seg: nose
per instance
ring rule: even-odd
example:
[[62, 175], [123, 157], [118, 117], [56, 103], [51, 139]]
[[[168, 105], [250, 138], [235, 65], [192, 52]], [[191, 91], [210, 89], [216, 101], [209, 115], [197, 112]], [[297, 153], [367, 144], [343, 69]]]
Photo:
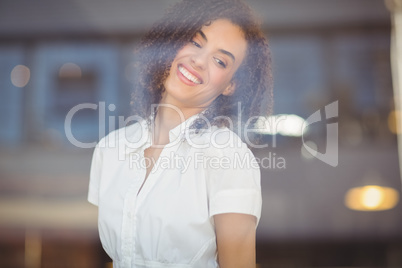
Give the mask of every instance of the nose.
[[205, 52], [200, 52], [194, 53], [191, 57], [191, 63], [193, 66], [193, 68], [203, 70], [206, 68], [207, 58], [207, 56]]

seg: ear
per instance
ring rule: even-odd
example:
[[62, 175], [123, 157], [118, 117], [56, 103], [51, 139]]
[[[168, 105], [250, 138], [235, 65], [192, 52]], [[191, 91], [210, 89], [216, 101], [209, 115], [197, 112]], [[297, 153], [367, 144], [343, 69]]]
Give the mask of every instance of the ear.
[[222, 95], [226, 96], [230, 96], [234, 94], [236, 87], [236, 83], [233, 81], [232, 80], [222, 93]]

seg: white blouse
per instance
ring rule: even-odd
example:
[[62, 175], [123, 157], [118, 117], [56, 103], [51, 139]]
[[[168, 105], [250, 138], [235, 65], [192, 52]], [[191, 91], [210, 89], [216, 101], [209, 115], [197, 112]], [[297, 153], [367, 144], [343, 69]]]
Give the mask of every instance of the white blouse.
[[92, 162], [88, 197], [88, 201], [98, 206], [98, 227], [103, 248], [112, 259], [114, 268], [143, 267], [163, 267], [180, 268], [189, 267], [212, 268], [219, 267], [216, 256], [217, 249], [213, 215], [224, 213], [242, 213], [256, 216], [258, 224], [262, 206], [260, 180], [260, 172], [258, 164], [252, 153], [236, 134], [226, 128], [213, 127], [208, 130], [197, 134], [188, 128], [198, 116], [193, 116], [169, 132], [170, 143], [165, 146], [139, 193], [145, 178], [147, 162], [144, 157], [144, 150], [151, 145], [152, 138], [146, 120], [139, 122], [111, 133], [100, 141], [95, 149]]

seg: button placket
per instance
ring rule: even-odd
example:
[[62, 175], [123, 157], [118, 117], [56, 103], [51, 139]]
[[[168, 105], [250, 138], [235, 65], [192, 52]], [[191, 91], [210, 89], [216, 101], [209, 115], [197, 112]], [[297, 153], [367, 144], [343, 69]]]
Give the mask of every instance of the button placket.
[[143, 178], [137, 180], [133, 180], [133, 182], [128, 189], [124, 199], [122, 230], [121, 236], [122, 238], [122, 265], [127, 268], [131, 267], [132, 259], [135, 253], [135, 242], [136, 222], [135, 217], [137, 206], [136, 207], [137, 199], [137, 195], [138, 191], [144, 180], [145, 176], [145, 170], [141, 168], [134, 173], [133, 177]]

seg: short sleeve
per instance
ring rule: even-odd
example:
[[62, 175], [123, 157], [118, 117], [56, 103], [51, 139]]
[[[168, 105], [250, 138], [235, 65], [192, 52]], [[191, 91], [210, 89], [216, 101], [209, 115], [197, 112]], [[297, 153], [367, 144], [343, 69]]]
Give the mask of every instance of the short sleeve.
[[[209, 200], [209, 209], [211, 217], [217, 214], [228, 213], [240, 213], [254, 215], [257, 219], [257, 225], [261, 216], [262, 199], [261, 196], [260, 170], [259, 165], [250, 149], [243, 143], [240, 148], [232, 148], [216, 149], [215, 156], [210, 157], [208, 161], [214, 161], [215, 165], [209, 163], [207, 171], [207, 180]], [[214, 157], [218, 159], [213, 160]]]
[[93, 154], [90, 172], [90, 177], [88, 195], [88, 201], [93, 204], [97, 206], [98, 205], [99, 193], [100, 180], [101, 176], [102, 158], [101, 151], [98, 144], [95, 148]]

